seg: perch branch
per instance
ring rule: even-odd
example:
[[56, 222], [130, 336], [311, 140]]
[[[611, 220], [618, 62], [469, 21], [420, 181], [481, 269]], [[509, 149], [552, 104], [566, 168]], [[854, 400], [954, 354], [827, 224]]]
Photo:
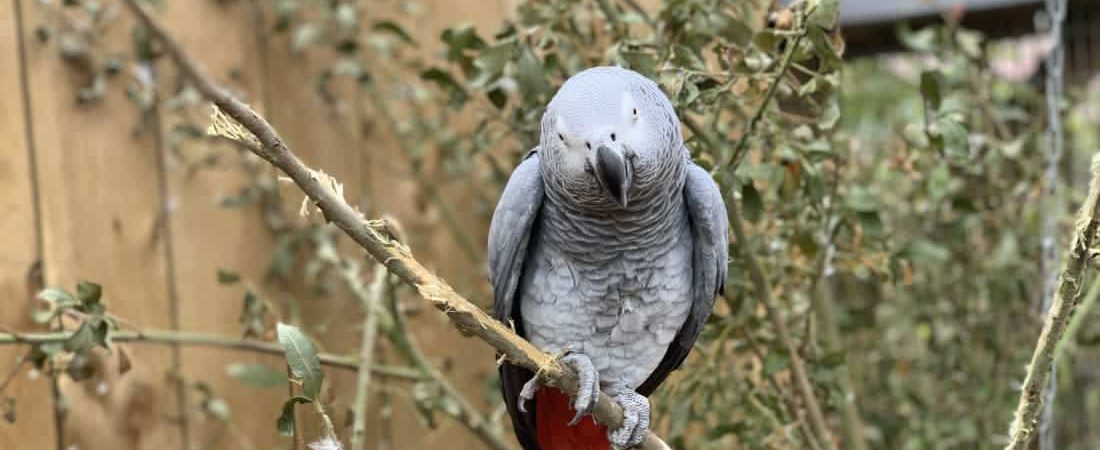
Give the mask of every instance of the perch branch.
[[787, 350], [796, 391], [801, 398], [806, 408], [810, 424], [821, 444], [832, 450], [837, 450], [836, 443], [827, 425], [820, 405], [814, 393], [807, 371], [780, 312], [774, 305], [771, 288], [757, 260], [747, 248], [747, 241], [739, 205], [737, 200], [728, 202], [728, 211], [730, 225], [737, 243], [736, 247], [748, 270], [750, 279], [782, 344]]
[[[476, 336], [502, 353], [512, 362], [541, 374], [546, 383], [574, 395], [579, 387], [577, 374], [561, 366], [554, 357], [540, 350], [456, 292], [452, 287], [413, 258], [409, 249], [389, 236], [381, 221], [368, 221], [331, 187], [332, 180], [322, 173], [309, 168], [294, 154], [269, 122], [226, 90], [214, 83], [182, 49], [145, 7], [136, 0], [126, 0], [126, 4], [146, 28], [161, 41], [165, 51], [176, 63], [184, 76], [190, 80], [202, 95], [255, 135], [263, 146], [263, 151], [256, 153], [282, 171], [295, 182], [323, 213], [326, 219], [342, 230], [372, 256], [449, 318], [454, 326], [463, 333]], [[592, 415], [601, 423], [613, 430], [623, 425], [623, 409], [606, 394], [601, 393]], [[638, 448], [645, 450], [665, 449], [670, 448], [651, 431]]]
[[1100, 228], [1100, 200], [1100, 154], [1093, 157], [1088, 195], [1076, 218], [1073, 237], [1054, 292], [1050, 308], [1037, 342], [1026, 376], [1010, 431], [1010, 441], [1005, 450], [1022, 450], [1027, 448], [1035, 432], [1044, 400], [1044, 388], [1047, 384], [1057, 348], [1073, 315], [1079, 300], [1084, 270], [1089, 266], [1090, 252], [1097, 232]]
[[[127, 342], [147, 344], [201, 346], [241, 350], [280, 356], [286, 355], [284, 349], [276, 343], [228, 337], [215, 334], [146, 329], [141, 331], [116, 331], [109, 334], [112, 342]], [[11, 344], [24, 344], [33, 345], [65, 342], [73, 335], [73, 331], [37, 333], [14, 333], [6, 332], [0, 333], [0, 345]], [[417, 381], [424, 378], [417, 370], [398, 367], [384, 367], [375, 365], [370, 367], [372, 373], [382, 376]], [[319, 356], [322, 364], [344, 370], [359, 370], [359, 361], [355, 358], [322, 353]]]

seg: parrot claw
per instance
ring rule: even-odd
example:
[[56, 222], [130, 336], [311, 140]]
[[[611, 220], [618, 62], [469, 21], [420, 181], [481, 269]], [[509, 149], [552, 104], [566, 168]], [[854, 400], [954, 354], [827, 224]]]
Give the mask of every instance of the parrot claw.
[[623, 408], [624, 414], [623, 424], [619, 429], [609, 432], [609, 440], [616, 449], [627, 449], [640, 445], [644, 440], [648, 432], [650, 420], [650, 405], [647, 398], [632, 390], [625, 390], [615, 397], [616, 402]]
[[582, 354], [572, 353], [559, 359], [562, 363], [574, 369], [579, 379], [579, 388], [572, 407], [576, 412], [569, 425], [574, 427], [586, 415], [594, 409], [600, 393], [598, 374], [590, 359]]
[[538, 390], [542, 387], [542, 383], [538, 377], [533, 377], [525, 383], [522, 388], [517, 401], [517, 406], [518, 410], [524, 413], [528, 412], [525, 405], [528, 400], [533, 400]]

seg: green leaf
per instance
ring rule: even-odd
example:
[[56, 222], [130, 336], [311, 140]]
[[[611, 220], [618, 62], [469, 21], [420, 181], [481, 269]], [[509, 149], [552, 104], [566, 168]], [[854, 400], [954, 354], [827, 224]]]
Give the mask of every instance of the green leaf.
[[861, 228], [866, 235], [874, 237], [878, 237], [883, 235], [885, 231], [885, 226], [878, 211], [862, 211], [856, 214]]
[[76, 299], [68, 292], [62, 289], [56, 288], [47, 288], [40, 291], [37, 295], [38, 298], [45, 301], [56, 305], [65, 304], [73, 304], [77, 303]]
[[96, 283], [85, 281], [78, 282], [77, 291], [77, 296], [81, 303], [86, 304], [90, 302], [99, 302], [102, 295], [102, 286]]
[[279, 322], [277, 326], [278, 339], [285, 351], [287, 362], [294, 377], [301, 381], [305, 397], [316, 400], [320, 394], [324, 376], [320, 366], [320, 361], [315, 346], [297, 327]]
[[471, 83], [477, 87], [487, 87], [502, 76], [505, 65], [514, 58], [514, 52], [517, 47], [515, 41], [506, 41], [492, 46], [482, 50], [480, 55], [474, 61], [474, 65], [478, 70], [478, 75]]
[[5, 421], [9, 423], [14, 424], [16, 420], [15, 400], [13, 397], [9, 397], [5, 396], [0, 402], [0, 413], [3, 417]]
[[405, 29], [395, 22], [386, 20], [375, 22], [372, 26], [372, 30], [375, 31], [388, 33], [394, 35], [404, 42], [416, 46], [416, 41]]
[[496, 88], [488, 91], [487, 96], [490, 101], [496, 108], [501, 109], [507, 104], [508, 97], [504, 90], [499, 88]]
[[296, 53], [302, 51], [320, 39], [322, 32], [321, 28], [316, 24], [307, 22], [295, 30], [291, 42], [291, 50]]
[[774, 352], [766, 354], [763, 369], [763, 375], [767, 377], [786, 369], [789, 364], [789, 360], [785, 354]]
[[40, 370], [44, 368], [46, 361], [50, 359], [53, 355], [60, 353], [64, 350], [64, 344], [62, 343], [50, 342], [52, 343], [45, 343], [34, 346], [31, 350], [28, 358], [36, 368]]
[[288, 380], [285, 373], [276, 370], [264, 364], [235, 362], [227, 365], [226, 370], [227, 374], [246, 385], [259, 388], [267, 388], [285, 386]]
[[859, 186], [853, 186], [849, 191], [845, 199], [846, 204], [849, 209], [858, 212], [864, 212], [875, 211], [878, 206], [878, 201], [867, 187]]
[[940, 76], [938, 72], [929, 70], [921, 73], [920, 80], [920, 91], [924, 99], [928, 103], [932, 110], [937, 110], [941, 107], [942, 100]]
[[818, 0], [815, 8], [808, 18], [808, 22], [813, 25], [827, 29], [833, 29], [837, 23], [839, 16], [839, 0]]
[[79, 328], [64, 342], [63, 346], [64, 350], [75, 353], [79, 353], [95, 346], [99, 346], [107, 348], [109, 325], [106, 320], [98, 320], [90, 319], [82, 322]]
[[306, 404], [314, 402], [311, 399], [299, 396], [295, 396], [287, 400], [283, 405], [280, 416], [278, 418], [276, 423], [278, 432], [283, 436], [290, 436], [294, 435], [295, 423], [294, 407], [298, 404]]
[[761, 196], [751, 181], [744, 183], [741, 192], [743, 209], [745, 218], [749, 221], [755, 223], [759, 220], [762, 214], [763, 204]]
[[690, 48], [686, 46], [677, 44], [673, 46], [673, 55], [671, 63], [680, 68], [686, 69], [703, 70], [705, 69], [705, 64], [699, 56]]
[[717, 35], [727, 42], [736, 46], [746, 46], [753, 37], [753, 32], [750, 26], [738, 18], [720, 14], [712, 14], [709, 18], [717, 30]]
[[538, 59], [532, 50], [528, 49], [522, 49], [516, 68], [515, 77], [522, 94], [526, 99], [534, 101], [540, 99], [541, 95], [549, 91], [550, 87], [543, 65]]
[[223, 269], [217, 269], [217, 280], [219, 284], [228, 285], [234, 284], [240, 281], [240, 275], [236, 272]]
[[467, 101], [468, 95], [464, 88], [454, 79], [450, 73], [442, 69], [433, 67], [421, 72], [420, 77], [423, 80], [432, 82], [437, 85], [440, 89], [449, 94], [449, 103], [452, 107], [459, 108]]
[[93, 315], [99, 316], [105, 312], [105, 308], [100, 301], [102, 296], [102, 289], [101, 285], [92, 282], [84, 281], [80, 281], [77, 287], [77, 296], [81, 306], [78, 308], [83, 312]]
[[946, 154], [953, 157], [961, 158], [965, 158], [969, 156], [969, 136], [968, 131], [962, 122], [946, 118], [938, 122], [941, 135], [943, 139], [943, 149]]
[[926, 261], [933, 263], [943, 263], [949, 261], [951, 256], [951, 250], [936, 243], [925, 239], [918, 239], [910, 243], [902, 252], [902, 254], [912, 259]]
[[897, 29], [897, 34], [900, 41], [908, 48], [912, 50], [928, 52], [933, 51], [937, 48], [937, 30], [932, 27], [927, 27], [917, 31], [913, 31], [906, 22], [899, 22]]

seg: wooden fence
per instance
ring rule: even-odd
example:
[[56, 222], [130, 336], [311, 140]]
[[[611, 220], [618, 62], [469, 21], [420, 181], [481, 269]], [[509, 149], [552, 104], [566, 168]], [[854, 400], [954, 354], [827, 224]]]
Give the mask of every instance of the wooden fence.
[[[61, 57], [58, 27], [87, 26], [56, 15], [62, 1], [1, 0], [0, 15], [0, 241], [0, 331], [42, 331], [29, 319], [35, 292], [45, 285], [72, 289], [80, 279], [102, 283], [108, 310], [139, 326], [240, 335], [241, 287], [218, 285], [215, 275], [219, 268], [238, 270], [245, 279], [262, 280], [274, 247], [257, 211], [223, 208], [218, 199], [234, 194], [248, 179], [238, 170], [220, 168], [190, 172], [188, 164], [225, 148], [173, 142], [173, 130], [188, 114], [201, 116], [202, 107], [175, 109], [163, 101], [176, 93], [175, 70], [164, 60], [145, 73], [126, 59], [120, 73], [107, 81], [99, 101], [77, 103], [78, 90], [90, 82]], [[61, 416], [56, 418], [50, 379], [22, 365], [5, 392], [15, 397], [16, 423], [0, 423], [0, 449], [291, 449], [291, 441], [278, 436], [273, 425], [286, 390], [249, 388], [225, 374], [227, 362], [256, 360], [280, 367], [279, 358], [233, 351], [126, 344], [134, 369], [119, 376], [117, 355], [103, 357], [101, 375], [84, 382], [61, 381]], [[341, 179], [349, 198], [370, 213], [393, 213], [414, 231], [432, 230], [430, 214], [411, 206], [416, 184], [380, 164], [392, 152], [389, 138], [376, 132], [364, 139], [357, 131], [370, 118], [332, 111], [313, 87], [324, 57], [290, 53], [287, 33], [273, 33], [268, 1], [164, 0], [157, 9], [164, 22], [209, 73], [240, 92], [270, 118], [305, 161]], [[480, 343], [461, 338], [432, 313], [413, 318], [418, 339], [435, 358], [462, 356], [451, 372], [456, 384], [485, 410], [486, 378], [495, 375], [492, 352]], [[513, 6], [507, 0], [423, 0], [420, 20], [402, 19], [426, 52], [438, 51], [438, 36], [443, 27], [469, 21], [488, 34]], [[419, 423], [407, 394], [395, 393], [393, 449], [482, 448], [462, 427], [442, 419], [437, 430], [427, 430]], [[450, 260], [460, 252], [446, 235], [418, 234], [414, 251], [443, 274], [473, 286], [482, 282], [480, 271]], [[117, 1], [103, 1], [114, 15], [95, 46], [97, 54], [131, 53], [133, 21]], [[233, 426], [195, 412], [202, 398], [193, 388], [178, 396], [178, 383], [205, 382], [231, 409]], [[353, 320], [342, 321], [321, 343], [332, 352], [352, 352], [359, 333]], [[154, 78], [157, 101], [144, 114], [127, 95], [128, 88], [140, 95], [146, 78]], [[0, 346], [0, 380], [16, 366], [25, 346]], [[353, 376], [330, 372], [335, 392], [351, 396]], [[333, 398], [335, 421], [343, 421], [351, 399]], [[333, 315], [332, 304], [309, 305], [306, 314]], [[372, 411], [369, 434], [379, 434], [379, 411]], [[397, 2], [362, 2], [366, 7], [393, 8]], [[280, 190], [289, 199], [301, 198], [289, 185]], [[471, 233], [482, 240], [485, 231], [470, 222]]]

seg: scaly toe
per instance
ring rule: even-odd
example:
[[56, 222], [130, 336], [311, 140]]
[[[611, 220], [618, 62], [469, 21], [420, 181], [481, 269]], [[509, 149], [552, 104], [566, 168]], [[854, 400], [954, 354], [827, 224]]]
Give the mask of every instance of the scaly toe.
[[576, 412], [575, 415], [569, 423], [570, 426], [576, 425], [582, 419], [584, 415], [589, 414], [594, 408], [600, 392], [599, 388], [598, 375], [594, 367], [589, 358], [581, 354], [574, 353], [562, 357], [560, 361], [564, 364], [572, 368], [578, 374], [579, 382], [579, 388], [573, 403], [573, 407]]
[[647, 398], [633, 391], [625, 391], [616, 396], [616, 402], [623, 408], [624, 414], [623, 426], [609, 433], [609, 441], [617, 448], [623, 449], [634, 447], [643, 442], [648, 431], [650, 415], [650, 405]]
[[542, 387], [542, 383], [538, 377], [536, 376], [527, 381], [523, 386], [517, 400], [517, 407], [519, 411], [526, 413], [527, 411], [526, 406], [526, 402], [534, 399], [536, 392]]

